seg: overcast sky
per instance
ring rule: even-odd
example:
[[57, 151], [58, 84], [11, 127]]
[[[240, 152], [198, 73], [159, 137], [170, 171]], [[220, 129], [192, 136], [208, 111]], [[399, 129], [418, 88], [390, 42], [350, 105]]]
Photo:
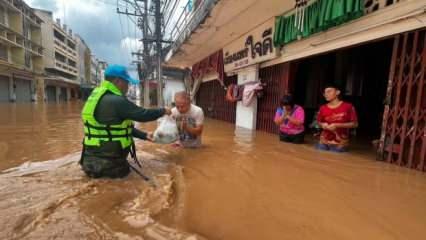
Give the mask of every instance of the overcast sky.
[[[123, 11], [128, 7], [129, 11], [134, 11], [133, 7], [129, 5], [123, 0], [118, 1], [116, 0], [24, 0], [30, 7], [44, 9], [53, 12], [54, 22], [56, 18], [60, 18], [62, 24], [64, 23], [73, 30], [73, 33], [79, 34], [86, 42], [94, 55], [98, 58], [111, 64], [121, 64], [133, 68], [131, 75], [136, 76], [136, 66], [130, 63], [135, 59], [131, 56], [131, 52], [135, 52], [142, 46], [139, 40], [142, 36], [141, 32], [136, 26], [134, 22], [136, 22], [135, 17], [131, 17], [131, 19], [127, 16], [117, 13], [117, 1], [119, 4], [120, 10]], [[168, 31], [176, 22], [189, 0], [177, 0], [176, 8], [168, 26]], [[171, 4], [169, 7], [175, 5]]]
[[[139, 42], [137, 41], [141, 36], [140, 32], [132, 22], [125, 16], [116, 13], [117, 4], [117, 0], [24, 0], [28, 5], [34, 8], [39, 8], [52, 11], [54, 19], [60, 18], [62, 23], [68, 24], [66, 25], [83, 38], [90, 48], [92, 53], [102, 60], [106, 61], [110, 64], [121, 64], [129, 66], [132, 60], [130, 53], [137, 50]], [[122, 0], [121, 5], [125, 4]]]

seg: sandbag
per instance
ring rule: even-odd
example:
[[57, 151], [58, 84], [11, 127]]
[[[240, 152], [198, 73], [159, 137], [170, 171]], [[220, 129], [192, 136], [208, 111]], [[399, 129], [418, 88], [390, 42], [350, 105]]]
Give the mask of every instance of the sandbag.
[[156, 143], [165, 144], [169, 144], [177, 141], [179, 136], [178, 129], [176, 123], [176, 122], [172, 117], [168, 116], [164, 116], [158, 120], [159, 124], [153, 135], [154, 139], [152, 140]]

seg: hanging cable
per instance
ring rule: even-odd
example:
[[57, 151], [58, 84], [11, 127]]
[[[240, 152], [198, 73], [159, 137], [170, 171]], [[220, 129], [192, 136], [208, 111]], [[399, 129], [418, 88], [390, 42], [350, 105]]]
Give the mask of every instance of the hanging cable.
[[[131, 62], [131, 52], [133, 51], [133, 47], [130, 41], [131, 39], [131, 33], [129, 25], [129, 21], [130, 17], [129, 15], [126, 19], [127, 29], [127, 36], [125, 40], [126, 41], [128, 46], [128, 50], [130, 50], [130, 54], [125, 55], [127, 56], [127, 61], [130, 62]], [[128, 4], [126, 0], [126, 12], [128, 12]]]
[[[124, 39], [123, 26], [121, 18], [121, 16], [122, 15], [118, 14], [120, 26], [121, 37], [120, 40], [120, 47], [122, 47], [122, 43], [123, 39], [126, 40]], [[119, 7], [119, 0], [117, 0], [117, 10]], [[122, 58], [122, 53], [121, 55], [120, 53], [120, 58]], [[127, 42], [123, 43], [126, 44], [126, 43]], [[122, 60], [124, 59], [120, 59]]]
[[92, 0], [98, 2], [98, 3], [102, 3], [106, 5], [117, 6], [124, 7], [124, 5], [117, 3], [110, 2], [106, 0]]

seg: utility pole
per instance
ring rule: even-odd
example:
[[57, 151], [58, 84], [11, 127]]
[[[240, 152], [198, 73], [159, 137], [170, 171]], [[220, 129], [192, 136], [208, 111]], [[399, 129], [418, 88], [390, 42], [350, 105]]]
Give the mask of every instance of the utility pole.
[[[148, 18], [148, 0], [144, 0], [144, 10], [142, 26], [140, 26], [142, 29], [144, 39], [148, 36], [148, 23], [149, 25]], [[148, 74], [145, 74], [144, 85], [144, 107], [148, 108], [149, 106], [150, 108], [150, 86], [149, 81]], [[147, 41], [143, 41], [143, 56], [145, 68], [145, 71], [148, 72], [150, 68], [148, 64], [149, 50], [149, 46]]]
[[[128, 0], [125, 0], [126, 4], [126, 11], [120, 10], [118, 3], [117, 6], [117, 13], [125, 15], [130, 16], [138, 17], [137, 23], [137, 27], [142, 30], [143, 38], [147, 38], [148, 34], [149, 23], [148, 18], [148, 0], [136, 0], [132, 1]], [[143, 101], [144, 107], [150, 107], [150, 100], [149, 95], [150, 91], [149, 86], [149, 73], [151, 64], [149, 62], [149, 48], [150, 50], [149, 42], [143, 41], [142, 38], [143, 46], [143, 53], [140, 53], [140, 51], [132, 53], [132, 55], [136, 55], [138, 61], [134, 61], [135, 64], [136, 62], [139, 79], [143, 82], [144, 96]], [[129, 9], [127, 9], [127, 4], [133, 8], [134, 12], [129, 12]], [[139, 7], [139, 2], [143, 2], [143, 8]]]
[[[164, 87], [162, 68], [162, 52], [163, 44], [171, 44], [172, 42], [163, 39], [163, 15], [162, 11], [165, 11], [166, 7], [176, 0], [167, 0], [163, 2], [162, 0], [120, 0], [126, 3], [125, 11], [119, 9], [120, 7], [117, 1], [117, 13], [138, 18], [136, 25], [142, 30], [143, 36], [141, 40], [143, 44], [143, 51], [139, 51], [131, 54], [137, 56], [137, 61], [134, 61], [137, 65], [139, 77], [143, 81], [144, 89], [144, 107], [150, 107], [150, 100], [149, 95], [150, 91], [149, 80], [154, 78], [154, 72], [157, 79], [157, 97], [159, 106], [164, 106], [163, 85]], [[132, 7], [131, 11], [127, 10], [127, 6]], [[172, 12], [176, 4], [175, 4], [172, 10]], [[155, 29], [151, 29], [152, 26]]]
[[161, 67], [162, 59], [162, 38], [163, 38], [161, 29], [162, 23], [161, 4], [161, 0], [154, 0], [155, 2], [155, 29], [157, 49], [157, 75], [158, 83], [157, 87], [158, 99], [158, 104], [160, 107], [164, 106], [163, 90], [162, 71], [162, 65]]

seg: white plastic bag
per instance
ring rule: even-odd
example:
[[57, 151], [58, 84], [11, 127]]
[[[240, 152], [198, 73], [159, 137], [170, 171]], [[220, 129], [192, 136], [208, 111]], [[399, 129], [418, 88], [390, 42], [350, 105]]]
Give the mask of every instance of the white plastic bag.
[[176, 123], [176, 122], [172, 117], [168, 116], [164, 116], [158, 120], [159, 124], [153, 135], [154, 139], [153, 140], [155, 143], [168, 144], [172, 143], [177, 141], [179, 136], [178, 129]]

